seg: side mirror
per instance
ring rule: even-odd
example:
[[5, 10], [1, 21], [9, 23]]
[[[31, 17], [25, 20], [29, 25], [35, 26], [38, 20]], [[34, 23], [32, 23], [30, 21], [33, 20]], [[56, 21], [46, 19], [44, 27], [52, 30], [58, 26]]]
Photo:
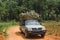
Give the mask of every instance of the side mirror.
[[25, 25], [25, 23], [22, 24]]
[[42, 25], [42, 23], [39, 24]]

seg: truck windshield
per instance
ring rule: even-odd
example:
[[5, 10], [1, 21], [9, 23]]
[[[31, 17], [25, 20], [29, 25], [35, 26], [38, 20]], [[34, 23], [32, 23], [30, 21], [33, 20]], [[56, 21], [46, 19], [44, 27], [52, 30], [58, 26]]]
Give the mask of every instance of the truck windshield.
[[25, 25], [40, 25], [40, 23], [36, 20], [29, 20], [25, 22]]

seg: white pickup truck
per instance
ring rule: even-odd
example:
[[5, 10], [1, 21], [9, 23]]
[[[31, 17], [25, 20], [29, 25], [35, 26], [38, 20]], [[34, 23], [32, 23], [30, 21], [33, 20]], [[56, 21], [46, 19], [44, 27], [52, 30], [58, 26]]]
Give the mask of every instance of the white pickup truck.
[[22, 31], [25, 35], [25, 37], [29, 37], [29, 35], [35, 35], [38, 34], [36, 35], [40, 34], [42, 38], [45, 36], [46, 30], [45, 26], [43, 26], [40, 24], [41, 23], [36, 20], [27, 20], [22, 24], [24, 25], [20, 27], [21, 33]]

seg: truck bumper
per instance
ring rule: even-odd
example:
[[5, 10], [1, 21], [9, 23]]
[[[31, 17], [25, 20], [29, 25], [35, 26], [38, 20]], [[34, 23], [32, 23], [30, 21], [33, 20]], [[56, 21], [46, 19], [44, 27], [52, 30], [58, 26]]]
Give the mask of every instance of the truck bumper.
[[27, 34], [34, 34], [32, 35], [37, 34], [45, 34], [46, 32], [46, 30], [42, 30], [44, 31], [27, 31]]

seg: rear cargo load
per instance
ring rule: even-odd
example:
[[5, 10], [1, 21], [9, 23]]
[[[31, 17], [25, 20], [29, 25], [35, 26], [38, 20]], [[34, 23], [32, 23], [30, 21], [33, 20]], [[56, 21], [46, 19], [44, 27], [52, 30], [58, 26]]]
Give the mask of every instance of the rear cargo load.
[[38, 20], [39, 22], [40, 18], [40, 15], [34, 11], [29, 11], [31, 12], [22, 13], [18, 16], [20, 16], [20, 21], [21, 25], [27, 20]]

